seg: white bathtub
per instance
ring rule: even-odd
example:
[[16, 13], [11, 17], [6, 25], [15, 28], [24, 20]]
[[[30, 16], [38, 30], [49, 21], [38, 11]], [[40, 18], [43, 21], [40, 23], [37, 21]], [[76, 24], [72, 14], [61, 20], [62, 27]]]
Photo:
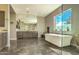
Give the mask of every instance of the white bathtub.
[[71, 41], [72, 37], [71, 35], [67, 35], [55, 34], [45, 34], [45, 40], [59, 47], [69, 46]]

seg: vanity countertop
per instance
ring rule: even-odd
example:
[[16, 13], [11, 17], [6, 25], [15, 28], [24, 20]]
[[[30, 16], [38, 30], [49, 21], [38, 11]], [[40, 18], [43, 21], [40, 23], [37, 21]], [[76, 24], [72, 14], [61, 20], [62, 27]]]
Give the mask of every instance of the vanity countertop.
[[5, 33], [9, 31], [7, 31], [0, 31], [0, 33]]

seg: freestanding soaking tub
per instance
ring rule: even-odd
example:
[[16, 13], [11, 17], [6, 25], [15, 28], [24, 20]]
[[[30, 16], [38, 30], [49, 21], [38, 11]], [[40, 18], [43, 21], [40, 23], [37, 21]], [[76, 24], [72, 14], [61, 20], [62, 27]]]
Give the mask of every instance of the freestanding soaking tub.
[[71, 41], [72, 37], [71, 35], [64, 35], [58, 34], [54, 34], [48, 33], [50, 34], [45, 34], [45, 40], [59, 47], [69, 46]]

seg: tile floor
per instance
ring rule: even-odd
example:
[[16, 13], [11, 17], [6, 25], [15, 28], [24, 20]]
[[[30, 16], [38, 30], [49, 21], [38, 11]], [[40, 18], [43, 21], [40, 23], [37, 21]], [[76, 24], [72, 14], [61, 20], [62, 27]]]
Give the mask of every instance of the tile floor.
[[18, 39], [17, 44], [18, 42], [17, 46], [17, 50], [14, 52], [9, 51], [11, 52], [9, 52], [5, 50], [5, 49], [0, 52], [0, 55], [62, 55], [60, 54], [67, 55], [79, 55], [79, 51], [74, 47], [71, 46], [60, 48], [48, 42], [43, 39], [39, 38], [40, 39], [34, 38], [28, 38], [26, 39]]
[[[30, 39], [22, 39], [24, 40], [20, 39], [18, 41], [19, 45], [18, 43], [18, 52], [16, 53], [20, 54], [33, 55], [57, 55], [57, 53], [56, 53], [52, 50], [49, 48], [49, 46], [44, 39], [37, 39], [34, 38]], [[23, 42], [23, 43], [22, 44], [22, 42]]]

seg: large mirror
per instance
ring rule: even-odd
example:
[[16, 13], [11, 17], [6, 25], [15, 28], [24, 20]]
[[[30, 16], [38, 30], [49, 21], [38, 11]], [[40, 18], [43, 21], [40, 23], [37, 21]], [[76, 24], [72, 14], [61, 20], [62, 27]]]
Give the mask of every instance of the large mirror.
[[4, 27], [5, 25], [5, 12], [4, 11], [0, 11], [0, 27]]

